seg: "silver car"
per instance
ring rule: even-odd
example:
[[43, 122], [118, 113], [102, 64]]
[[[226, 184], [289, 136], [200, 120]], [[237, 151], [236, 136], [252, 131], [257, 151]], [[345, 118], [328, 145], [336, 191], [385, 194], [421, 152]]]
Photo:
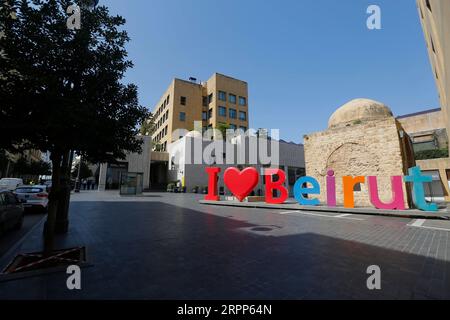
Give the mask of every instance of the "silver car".
[[47, 189], [45, 185], [34, 185], [32, 186], [22, 186], [17, 188], [14, 192], [18, 199], [23, 201], [23, 205], [25, 209], [29, 209], [33, 208], [38, 209], [43, 211], [47, 211], [48, 205], [48, 196]]

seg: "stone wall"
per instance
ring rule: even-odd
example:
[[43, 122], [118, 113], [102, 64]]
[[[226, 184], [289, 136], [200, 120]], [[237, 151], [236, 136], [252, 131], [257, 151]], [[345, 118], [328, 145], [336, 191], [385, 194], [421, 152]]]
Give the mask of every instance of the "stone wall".
[[[362, 122], [356, 122], [352, 125], [328, 129], [322, 132], [306, 135], [304, 139], [306, 174], [315, 178], [319, 181], [321, 188], [321, 193], [318, 197], [322, 203], [326, 205], [326, 175], [328, 169], [334, 169], [336, 178], [337, 205], [343, 205], [343, 197], [342, 176], [377, 176], [379, 194], [381, 201], [390, 202], [392, 196], [390, 176], [404, 175], [405, 169], [403, 164], [401, 140], [399, 136], [397, 124], [394, 118], [389, 117], [385, 119]], [[360, 191], [355, 191], [355, 205], [364, 207], [371, 206], [367, 185], [362, 183]], [[405, 206], [408, 207], [407, 193], [404, 185]]]

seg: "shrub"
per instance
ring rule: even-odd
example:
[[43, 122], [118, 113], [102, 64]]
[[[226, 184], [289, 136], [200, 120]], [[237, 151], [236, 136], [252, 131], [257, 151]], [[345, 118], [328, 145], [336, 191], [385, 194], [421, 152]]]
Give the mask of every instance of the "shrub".
[[418, 160], [423, 160], [441, 158], [445, 158], [449, 157], [449, 153], [448, 149], [437, 149], [433, 150], [427, 150], [419, 151], [415, 152], [415, 159]]

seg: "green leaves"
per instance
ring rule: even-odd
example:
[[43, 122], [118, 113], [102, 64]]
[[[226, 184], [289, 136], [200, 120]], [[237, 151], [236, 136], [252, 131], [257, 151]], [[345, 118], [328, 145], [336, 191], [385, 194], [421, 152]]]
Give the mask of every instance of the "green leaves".
[[[63, 153], [69, 150], [76, 150], [92, 161], [105, 161], [124, 157], [126, 151], [136, 152], [140, 150], [141, 141], [135, 138], [139, 131], [137, 126], [145, 120], [147, 113], [146, 109], [139, 105], [136, 85], [122, 83], [122, 77], [133, 64], [127, 59], [125, 44], [130, 40], [125, 30], [121, 30], [126, 20], [119, 16], [111, 16], [106, 7], [101, 6], [91, 10], [81, 9], [81, 30], [69, 30], [66, 25], [67, 16], [66, 9], [74, 1], [58, 0], [37, 1], [23, 0], [19, 1], [11, 0], [0, 4], [0, 25], [4, 35], [0, 40], [0, 47], [3, 52], [0, 58], [0, 147], [10, 149], [27, 141], [27, 146], [44, 151], [59, 152]], [[77, 1], [81, 8], [89, 0]], [[16, 19], [7, 19], [13, 10]]]

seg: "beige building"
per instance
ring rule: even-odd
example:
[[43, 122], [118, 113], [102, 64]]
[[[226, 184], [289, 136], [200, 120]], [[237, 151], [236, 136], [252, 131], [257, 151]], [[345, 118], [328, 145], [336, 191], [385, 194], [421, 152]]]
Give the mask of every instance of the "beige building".
[[450, 132], [450, 45], [450, 1], [446, 0], [417, 0], [417, 4], [421, 22], [428, 50], [429, 56], [437, 86], [444, 121], [447, 132]]
[[246, 131], [248, 128], [248, 87], [246, 82], [239, 80], [217, 73], [215, 73], [207, 82], [197, 83], [196, 79], [189, 81], [178, 79], [174, 79], [153, 110], [155, 116], [156, 130], [152, 137], [154, 145], [160, 144], [160, 151], [167, 151], [167, 145], [179, 139], [181, 135], [174, 136], [174, 132], [178, 129], [194, 130], [194, 121], [202, 121], [203, 130], [210, 128], [217, 128], [221, 123], [227, 124], [233, 129], [242, 129]]
[[[325, 131], [304, 135], [304, 143], [306, 174], [317, 179], [321, 187], [321, 192], [318, 198], [322, 203], [326, 205], [326, 176], [329, 169], [333, 170], [336, 178], [336, 198], [338, 206], [343, 204], [343, 176], [378, 176], [378, 188], [380, 200], [388, 202], [392, 199], [391, 176], [402, 176], [406, 174], [409, 167], [414, 165], [411, 145], [399, 122], [394, 118], [390, 109], [382, 103], [367, 99], [355, 99], [345, 104], [334, 112], [329, 121], [328, 127]], [[371, 207], [367, 183], [357, 184], [354, 188], [354, 196], [355, 206], [364, 207]], [[406, 207], [412, 203], [408, 187], [404, 184], [404, 198]]]
[[446, 128], [446, 119], [444, 113], [441, 109], [434, 109], [397, 117], [397, 119], [410, 137], [413, 145], [413, 149], [415, 153], [416, 162], [425, 173], [433, 177], [433, 183], [425, 185], [425, 189], [426, 197], [435, 200], [443, 200], [450, 201], [450, 159], [448, 156], [448, 134]]
[[[448, 148], [448, 135], [450, 131], [450, 22], [450, 2], [447, 0], [417, 0], [417, 5], [433, 73], [435, 79], [440, 101], [441, 110], [433, 112], [427, 111], [422, 113], [404, 116], [399, 118], [406, 130], [413, 138], [416, 145], [421, 143], [416, 139], [424, 139], [423, 145], [426, 145], [426, 141], [434, 140], [437, 148], [446, 149], [441, 140], [443, 136], [447, 136], [447, 150]], [[432, 175], [434, 180], [430, 191], [430, 197], [437, 193], [438, 197], [442, 197], [450, 202], [450, 157], [442, 158], [442, 157], [416, 161], [425, 170], [426, 170]], [[442, 132], [445, 127], [445, 134]]]

